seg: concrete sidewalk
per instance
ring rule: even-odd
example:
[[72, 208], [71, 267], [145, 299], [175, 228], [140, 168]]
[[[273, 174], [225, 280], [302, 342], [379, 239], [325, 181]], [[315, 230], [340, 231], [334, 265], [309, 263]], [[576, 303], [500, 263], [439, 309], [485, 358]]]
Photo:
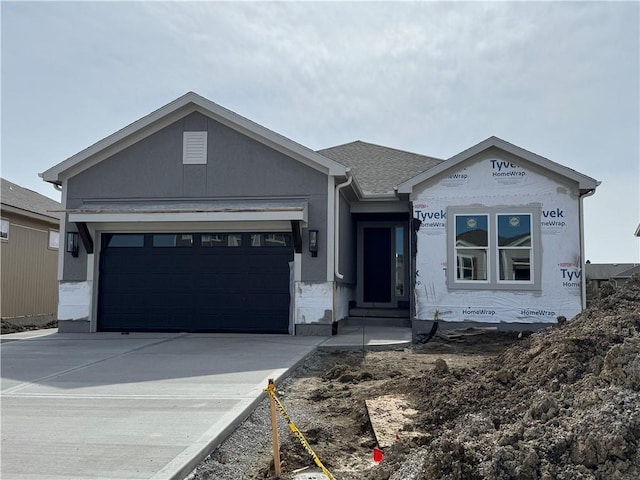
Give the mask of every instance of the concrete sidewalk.
[[250, 413], [260, 400], [268, 378], [278, 379], [317, 348], [327, 337], [298, 337], [285, 335], [181, 334], [99, 334], [69, 334], [29, 335], [29, 339], [3, 339], [1, 398], [2, 435], [0, 477], [4, 480], [85, 479], [175, 479], [187, 475], [209, 451], [212, 445], [217, 445]]

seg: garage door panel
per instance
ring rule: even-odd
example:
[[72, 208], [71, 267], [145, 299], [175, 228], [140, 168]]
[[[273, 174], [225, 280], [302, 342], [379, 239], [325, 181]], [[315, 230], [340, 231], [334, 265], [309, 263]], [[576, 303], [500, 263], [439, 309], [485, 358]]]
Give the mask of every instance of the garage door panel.
[[120, 272], [111, 274], [102, 277], [102, 281], [105, 281], [105, 286], [109, 292], [126, 293], [133, 291], [138, 291], [144, 288], [148, 282], [148, 275], [141, 273], [123, 273]]
[[115, 274], [133, 274], [140, 273], [140, 274], [148, 272], [148, 262], [134, 256], [130, 258], [123, 256], [112, 256], [107, 264], [101, 266], [101, 272], [105, 272]]
[[239, 272], [235, 272], [231, 274], [217, 273], [202, 274], [198, 276], [195, 282], [194, 289], [196, 292], [200, 293], [213, 292], [211, 293], [228, 292], [233, 293], [243, 290], [246, 283], [245, 277]]
[[248, 311], [247, 307], [241, 308], [243, 303], [249, 301], [246, 295], [241, 293], [225, 293], [221, 294], [211, 293], [195, 294], [193, 297], [199, 311], [204, 313], [211, 314], [218, 312], [234, 313], [242, 311]]
[[251, 294], [270, 293], [280, 293], [285, 291], [288, 292], [289, 280], [266, 280], [262, 277], [251, 277], [246, 279], [244, 287], [245, 291]]
[[[134, 242], [130, 239], [120, 237], [116, 234], [110, 234], [109, 242], [119, 248], [104, 247], [101, 253], [98, 325], [99, 330], [246, 332], [287, 333], [289, 321], [289, 290], [290, 274], [289, 263], [294, 257], [288, 240], [288, 246], [251, 246], [252, 234], [231, 234], [227, 236], [195, 233], [183, 235], [145, 234], [143, 243], [138, 234], [134, 240], [137, 248], [121, 248]], [[179, 240], [189, 246], [163, 246]], [[286, 238], [288, 234], [278, 234], [277, 239]], [[220, 238], [227, 242], [221, 245]]]
[[272, 309], [274, 305], [283, 308], [289, 306], [289, 296], [284, 294], [254, 294], [251, 299], [252, 305], [252, 310], [257, 311], [267, 312]]
[[193, 276], [187, 273], [181, 272], [174, 273], [166, 273], [149, 275], [147, 283], [143, 288], [144, 291], [157, 293], [172, 294], [176, 293], [189, 294], [193, 289]]

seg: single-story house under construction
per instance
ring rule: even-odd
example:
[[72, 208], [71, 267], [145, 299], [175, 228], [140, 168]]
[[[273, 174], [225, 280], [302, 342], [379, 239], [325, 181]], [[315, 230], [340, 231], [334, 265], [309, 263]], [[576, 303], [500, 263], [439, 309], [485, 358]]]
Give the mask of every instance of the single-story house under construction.
[[582, 200], [595, 192], [598, 181], [493, 136], [445, 161], [359, 141], [315, 152], [194, 93], [188, 93], [42, 173], [42, 178], [62, 190], [64, 245], [59, 255], [59, 331], [161, 331], [332, 334], [352, 315], [405, 317], [417, 333], [428, 329], [437, 311], [441, 323], [491, 325], [514, 329], [544, 325], [580, 312], [584, 306]]

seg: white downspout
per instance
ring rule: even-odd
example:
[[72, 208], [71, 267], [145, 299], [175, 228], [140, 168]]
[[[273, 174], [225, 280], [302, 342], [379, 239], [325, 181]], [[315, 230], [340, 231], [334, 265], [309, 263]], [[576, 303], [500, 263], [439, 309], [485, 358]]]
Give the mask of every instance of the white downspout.
[[336, 186], [335, 191], [334, 214], [334, 270], [335, 276], [339, 279], [343, 279], [344, 275], [340, 273], [339, 266], [339, 230], [340, 220], [339, 216], [340, 204], [340, 190], [343, 188], [348, 186], [352, 183], [353, 179], [350, 168], [346, 168], [345, 172], [348, 178], [346, 181]]
[[[579, 218], [580, 240], [580, 259], [582, 276], [581, 287], [581, 309], [586, 310], [586, 285], [587, 281], [586, 276], [585, 257], [584, 234], [584, 211], [583, 202], [584, 198], [592, 196], [595, 192], [595, 188], [580, 196], [579, 199]], [[600, 181], [596, 184], [599, 185]]]

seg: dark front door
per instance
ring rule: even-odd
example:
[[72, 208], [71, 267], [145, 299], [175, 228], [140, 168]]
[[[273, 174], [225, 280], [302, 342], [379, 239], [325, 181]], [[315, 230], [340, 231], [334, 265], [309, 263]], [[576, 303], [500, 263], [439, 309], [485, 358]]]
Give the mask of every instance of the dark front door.
[[408, 302], [408, 292], [406, 286], [408, 282], [408, 274], [405, 262], [408, 245], [406, 222], [359, 222], [358, 229], [358, 287], [357, 302], [359, 307], [372, 308], [396, 308]]
[[362, 232], [363, 234], [363, 276], [362, 280], [363, 294], [363, 302], [369, 304], [386, 304], [391, 302], [392, 288], [391, 255], [392, 251], [391, 240], [392, 242], [391, 229], [386, 227], [365, 227]]

